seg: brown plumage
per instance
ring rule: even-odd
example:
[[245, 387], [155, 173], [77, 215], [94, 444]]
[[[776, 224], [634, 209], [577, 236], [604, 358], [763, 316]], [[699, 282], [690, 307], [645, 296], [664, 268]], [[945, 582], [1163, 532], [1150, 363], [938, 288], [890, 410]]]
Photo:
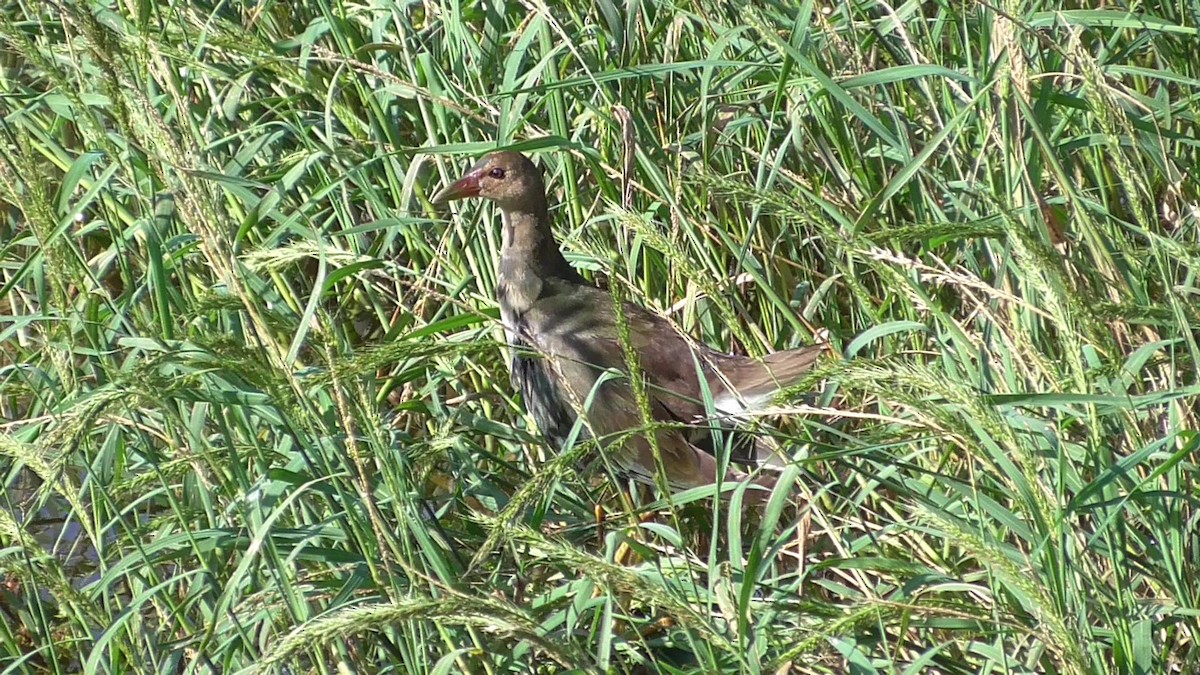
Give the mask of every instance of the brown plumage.
[[[437, 204], [473, 196], [493, 200], [502, 212], [503, 234], [497, 293], [503, 324], [512, 350], [510, 369], [513, 383], [545, 436], [560, 449], [565, 444], [576, 420], [577, 404], [592, 398], [586, 410], [588, 426], [599, 436], [611, 460], [635, 478], [653, 484], [656, 471], [653, 451], [645, 433], [623, 433], [646, 426], [627, 378], [610, 379], [595, 387], [605, 370], [627, 371], [614, 305], [609, 293], [587, 283], [565, 260], [552, 234], [541, 173], [525, 156], [512, 151], [492, 153], [475, 164], [465, 176], [433, 196]], [[669, 321], [635, 304], [624, 304], [631, 348], [638, 354], [653, 418], [660, 422], [693, 424], [707, 416], [703, 391], [706, 386], [717, 411], [731, 415], [766, 406], [782, 387], [790, 386], [812, 369], [824, 347], [817, 345], [771, 354], [761, 361], [716, 351], [682, 337]], [[668, 485], [677, 490], [715, 483], [719, 475], [716, 458], [698, 447], [711, 432], [706, 426], [693, 429], [661, 428], [654, 430]], [[758, 502], [767, 496], [766, 490], [750, 490], [747, 497]], [[736, 482], [746, 477], [733, 468], [722, 479]], [[753, 481], [769, 489], [774, 481], [760, 476]]]

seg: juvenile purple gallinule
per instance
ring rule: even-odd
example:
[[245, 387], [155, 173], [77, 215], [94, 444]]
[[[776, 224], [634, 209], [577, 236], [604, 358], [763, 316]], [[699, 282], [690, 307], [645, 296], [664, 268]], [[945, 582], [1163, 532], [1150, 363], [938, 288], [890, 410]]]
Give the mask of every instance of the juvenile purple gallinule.
[[[605, 370], [628, 371], [611, 294], [589, 284], [565, 260], [553, 235], [541, 173], [522, 153], [507, 151], [490, 154], [479, 161], [460, 179], [433, 196], [435, 204], [476, 196], [494, 201], [502, 212], [503, 232], [497, 291], [502, 320], [512, 352], [510, 362], [511, 380], [545, 437], [560, 449], [566, 444], [577, 417], [577, 404], [591, 398], [585, 418], [615, 465], [635, 479], [655, 485], [656, 462], [646, 433], [624, 433], [646, 426], [628, 378], [610, 378], [595, 387]], [[722, 353], [691, 341], [678, 333], [670, 322], [640, 306], [624, 304], [631, 348], [638, 354], [652, 416], [656, 422], [693, 424], [707, 417], [703, 389], [707, 388], [717, 412], [732, 414], [766, 406], [781, 388], [790, 386], [811, 370], [824, 348], [820, 344], [771, 354], [761, 360]], [[707, 426], [690, 429], [668, 426], [654, 430], [668, 485], [675, 491], [717, 482], [717, 458], [697, 447], [705, 444], [697, 435], [712, 435]], [[767, 496], [766, 490], [747, 490], [749, 499], [759, 502]], [[733, 468], [722, 479], [737, 482], [746, 476]], [[761, 475], [754, 482], [769, 489], [775, 481]]]

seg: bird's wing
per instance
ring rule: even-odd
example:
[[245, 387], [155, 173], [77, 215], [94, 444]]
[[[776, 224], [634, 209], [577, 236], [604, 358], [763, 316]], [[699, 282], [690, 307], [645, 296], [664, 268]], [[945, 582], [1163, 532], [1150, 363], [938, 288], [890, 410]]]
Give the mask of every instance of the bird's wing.
[[[655, 420], [692, 423], [706, 414], [698, 371], [707, 374], [711, 369], [711, 350], [680, 335], [669, 321], [637, 305], [625, 304], [625, 321], [629, 327], [629, 346], [637, 357], [651, 403], [651, 413]], [[549, 351], [567, 348], [575, 358], [601, 371], [611, 369], [627, 374], [629, 366], [619, 334], [619, 324], [610, 294], [599, 289], [572, 285], [568, 288], [554, 288], [540, 299], [530, 317], [532, 327]]]
[[[578, 404], [590, 431], [600, 442], [619, 469], [644, 482], [656, 484], [657, 465], [652, 439], [662, 463], [668, 485], [675, 490], [711, 484], [722, 474], [726, 482], [737, 482], [745, 476], [732, 467], [720, 475], [718, 459], [703, 451], [690, 442], [685, 429], [675, 425], [680, 420], [662, 405], [663, 397], [647, 388], [652, 418], [649, 430], [628, 378], [620, 375], [605, 378], [593, 362], [615, 356], [610, 343], [607, 349], [597, 347], [597, 341], [572, 337], [559, 340], [551, 359], [560, 384]], [[616, 354], [621, 355], [618, 344]]]
[[[810, 370], [823, 348], [816, 346], [769, 355], [763, 361], [716, 352], [681, 335], [669, 321], [637, 305], [624, 305], [629, 341], [643, 374], [651, 419], [655, 422], [696, 425], [692, 430], [676, 427], [658, 429], [655, 434], [663, 458], [678, 485], [711, 484], [718, 474], [715, 448], [706, 452], [697, 447], [714, 443], [710, 427], [717, 421], [702, 422], [708, 417], [704, 390], [706, 386], [717, 411], [734, 414], [766, 405], [782, 385], [786, 388]], [[602, 437], [645, 427], [629, 381], [625, 376], [629, 369], [612, 300], [608, 293], [592, 287], [551, 282], [525, 317], [532, 346], [551, 358], [562, 382], [572, 391], [576, 405], [591, 399], [588, 418], [593, 432]], [[633, 471], [653, 472], [653, 454], [643, 434], [629, 436], [622, 446]], [[754, 448], [734, 447], [733, 460], [752, 463]], [[621, 374], [596, 387], [602, 373], [611, 369]]]

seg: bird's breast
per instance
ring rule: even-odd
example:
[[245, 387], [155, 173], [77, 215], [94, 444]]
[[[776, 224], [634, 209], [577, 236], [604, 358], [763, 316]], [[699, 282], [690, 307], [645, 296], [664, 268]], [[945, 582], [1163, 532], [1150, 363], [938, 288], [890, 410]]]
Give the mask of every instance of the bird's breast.
[[502, 278], [497, 290], [502, 324], [510, 350], [509, 365], [512, 385], [521, 395], [524, 406], [546, 439], [559, 450], [565, 446], [575, 422], [576, 416], [559, 383], [559, 378], [546, 354], [542, 353], [536, 340], [534, 327], [529, 325], [529, 302], [523, 291], [529, 291]]
[[537, 354], [521, 336], [518, 328], [517, 332], [509, 335], [511, 353], [509, 362], [511, 380], [515, 389], [520, 392], [525, 407], [545, 437], [552, 445], [561, 450], [565, 447], [577, 417], [559, 382], [559, 378], [550, 361], [543, 355]]
[[507, 342], [511, 349], [515, 350], [520, 340], [519, 336], [520, 330], [519, 325], [523, 318], [519, 312], [517, 312], [501, 303], [501, 319]]

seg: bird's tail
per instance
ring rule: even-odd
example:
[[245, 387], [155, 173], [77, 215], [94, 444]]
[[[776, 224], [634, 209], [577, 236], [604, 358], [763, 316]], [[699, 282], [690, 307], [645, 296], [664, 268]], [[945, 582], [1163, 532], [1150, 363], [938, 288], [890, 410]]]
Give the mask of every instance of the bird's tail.
[[781, 389], [785, 389], [795, 384], [813, 369], [823, 352], [829, 350], [826, 342], [771, 354], [760, 360], [743, 357], [729, 357], [723, 362], [718, 364], [718, 370], [709, 385], [715, 393], [714, 400], [715, 407], [723, 412], [734, 414], [766, 407]]

